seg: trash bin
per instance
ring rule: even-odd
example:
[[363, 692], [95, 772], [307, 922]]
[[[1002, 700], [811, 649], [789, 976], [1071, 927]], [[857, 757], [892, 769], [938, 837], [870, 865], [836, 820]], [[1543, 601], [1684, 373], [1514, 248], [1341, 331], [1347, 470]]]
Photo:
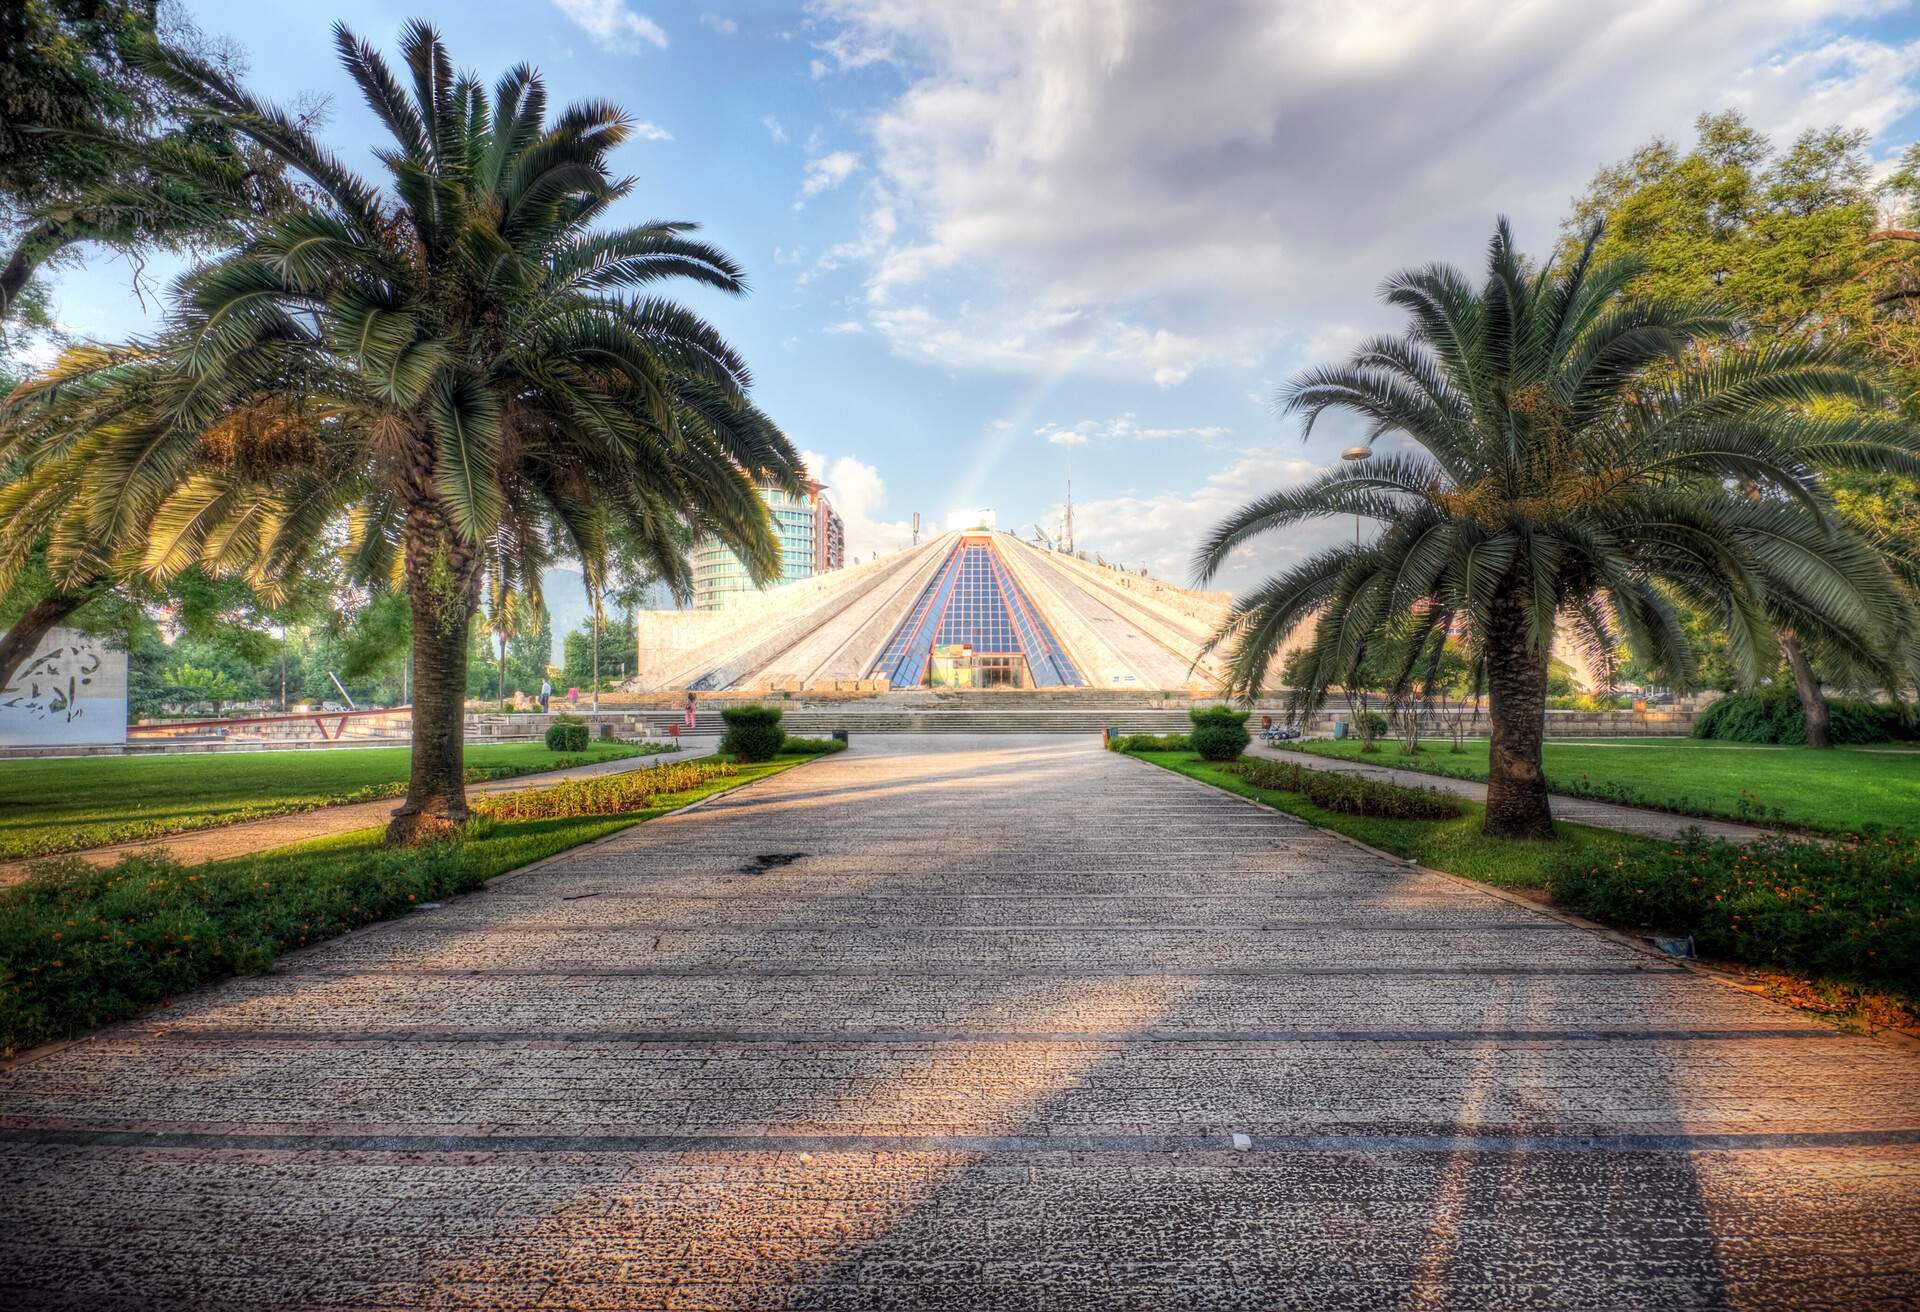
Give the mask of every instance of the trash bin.
[[849, 739], [848, 731], [842, 729], [832, 730], [831, 735], [833, 740], [840, 743], [847, 743]]
[[1336, 739], [1345, 739], [1348, 735], [1348, 722], [1336, 720], [1333, 726], [1333, 737]]

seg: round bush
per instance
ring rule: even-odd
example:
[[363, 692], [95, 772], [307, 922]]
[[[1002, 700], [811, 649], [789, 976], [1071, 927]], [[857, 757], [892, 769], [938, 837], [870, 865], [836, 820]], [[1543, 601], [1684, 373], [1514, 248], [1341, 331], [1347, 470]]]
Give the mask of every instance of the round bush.
[[770, 760], [782, 749], [786, 736], [780, 725], [783, 713], [782, 709], [753, 705], [723, 709], [722, 717], [727, 726], [720, 743], [720, 750], [740, 762], [752, 763]]
[[569, 717], [555, 720], [548, 728], [545, 735], [545, 745], [551, 752], [585, 752], [589, 744], [589, 730], [585, 721]]
[[1230, 761], [1238, 758], [1251, 742], [1251, 736], [1245, 727], [1250, 711], [1236, 711], [1224, 706], [1190, 709], [1190, 718], [1194, 726], [1189, 737], [1193, 749], [1206, 761]]

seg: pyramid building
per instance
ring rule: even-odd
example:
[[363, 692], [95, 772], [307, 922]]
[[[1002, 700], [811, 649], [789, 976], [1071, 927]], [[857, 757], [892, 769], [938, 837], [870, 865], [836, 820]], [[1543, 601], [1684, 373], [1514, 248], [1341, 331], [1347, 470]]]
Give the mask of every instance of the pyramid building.
[[639, 617], [637, 684], [640, 690], [885, 691], [923, 687], [957, 689], [1211, 689], [1219, 685], [1220, 666], [1200, 649], [1228, 611], [1229, 594], [1193, 591], [1026, 543], [1012, 534], [976, 529], [946, 533], [896, 555], [755, 593], [739, 594], [714, 611], [643, 612]]

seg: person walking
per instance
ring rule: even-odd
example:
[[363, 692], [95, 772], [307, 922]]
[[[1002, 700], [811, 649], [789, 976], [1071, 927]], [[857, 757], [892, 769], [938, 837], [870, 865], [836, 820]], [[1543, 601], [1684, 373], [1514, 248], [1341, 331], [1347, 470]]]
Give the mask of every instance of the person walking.
[[543, 678], [539, 693], [539, 702], [542, 713], [548, 712], [552, 691], [550, 681]]
[[696, 703], [694, 695], [689, 691], [683, 707], [684, 724], [687, 729], [693, 729], [696, 725]]

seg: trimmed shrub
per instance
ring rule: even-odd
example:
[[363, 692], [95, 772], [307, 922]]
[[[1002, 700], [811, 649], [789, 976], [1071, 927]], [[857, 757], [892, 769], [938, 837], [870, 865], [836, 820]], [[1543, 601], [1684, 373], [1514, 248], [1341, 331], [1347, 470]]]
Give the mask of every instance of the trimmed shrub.
[[589, 745], [588, 725], [584, 720], [571, 716], [557, 717], [546, 730], [545, 745], [550, 751], [578, 753], [586, 751]]
[[1381, 783], [1354, 775], [1317, 769], [1294, 763], [1253, 759], [1237, 762], [1226, 768], [1253, 787], [1297, 794], [1328, 810], [1369, 818], [1427, 820], [1455, 819], [1465, 813], [1464, 805], [1455, 797], [1432, 790]]
[[816, 738], [787, 735], [780, 750], [782, 754], [813, 756], [831, 754], [846, 750], [848, 743], [832, 738]]
[[1192, 749], [1207, 761], [1219, 762], [1236, 760], [1251, 742], [1251, 737], [1245, 726], [1251, 711], [1237, 711], [1225, 706], [1191, 708], [1189, 714], [1194, 727], [1189, 736]]
[[1109, 750], [1125, 753], [1134, 753], [1150, 751], [1188, 751], [1194, 749], [1190, 735], [1171, 734], [1166, 735], [1134, 734], [1130, 735], [1113, 735], [1108, 738], [1107, 745]]
[[1831, 843], [1771, 837], [1739, 846], [1694, 834], [1668, 845], [1656, 856], [1634, 860], [1570, 856], [1548, 874], [1550, 886], [1560, 901], [1610, 922], [1693, 937], [1697, 952], [1761, 967], [1804, 971], [1850, 982], [1890, 986], [1911, 995], [1920, 992], [1920, 840], [1902, 834]]
[[722, 717], [727, 726], [718, 748], [742, 763], [768, 762], [781, 751], [786, 735], [780, 724], [783, 714], [782, 709], [755, 705], [723, 709]]
[[[1727, 695], [1709, 706], [1695, 721], [1691, 734], [1695, 738], [1777, 745], [1803, 745], [1806, 741], [1804, 710], [1795, 690], [1789, 686], [1775, 686]], [[1920, 738], [1920, 725], [1908, 720], [1899, 706], [1881, 705], [1864, 699], [1829, 699], [1831, 736], [1835, 744], [1867, 744]]]
[[476, 798], [469, 805], [474, 814], [501, 821], [554, 819], [616, 814], [651, 809], [662, 796], [684, 792], [714, 780], [737, 775], [736, 767], [725, 763], [691, 762], [570, 780], [551, 786]]

